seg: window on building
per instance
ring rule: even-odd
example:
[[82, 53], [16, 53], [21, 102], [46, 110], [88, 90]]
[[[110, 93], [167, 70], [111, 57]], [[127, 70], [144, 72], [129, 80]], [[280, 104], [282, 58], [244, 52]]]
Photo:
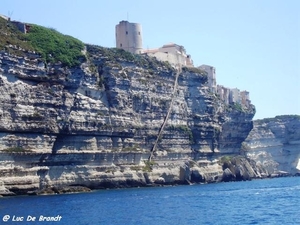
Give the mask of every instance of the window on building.
[[122, 47], [122, 43], [121, 42], [120, 47]]
[[126, 35], [128, 35], [128, 31], [126, 31]]
[[138, 32], [138, 35], [140, 35], [140, 32]]

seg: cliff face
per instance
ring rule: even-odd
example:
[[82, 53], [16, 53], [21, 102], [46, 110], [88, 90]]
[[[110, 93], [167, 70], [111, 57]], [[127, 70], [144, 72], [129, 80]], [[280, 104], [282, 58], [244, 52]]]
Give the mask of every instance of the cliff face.
[[300, 170], [300, 116], [278, 116], [273, 118], [254, 121], [254, 127], [243, 144], [246, 156], [254, 160], [265, 168], [271, 174], [278, 175], [287, 173], [292, 175], [299, 174]]
[[[36, 53], [20, 49], [22, 56], [10, 54], [6, 51], [0, 51], [0, 189], [4, 195], [10, 191], [21, 193], [51, 187], [57, 187], [69, 185], [82, 185], [94, 188], [122, 186], [137, 186], [151, 184], [167, 184], [197, 181], [206, 182], [222, 181], [223, 169], [218, 159], [226, 154], [238, 154], [242, 143], [252, 128], [252, 118], [255, 112], [254, 106], [241, 109], [225, 104], [209, 91], [206, 85], [207, 77], [203, 71], [184, 68], [178, 72], [166, 64], [145, 56], [133, 55], [122, 50], [110, 49], [87, 45], [84, 53], [86, 58], [79, 66], [70, 68], [63, 67], [61, 63], [45, 65]], [[255, 171], [251, 176], [259, 177], [261, 172]], [[152, 153], [152, 161], [147, 161]], [[17, 46], [8, 46], [13, 50]]]

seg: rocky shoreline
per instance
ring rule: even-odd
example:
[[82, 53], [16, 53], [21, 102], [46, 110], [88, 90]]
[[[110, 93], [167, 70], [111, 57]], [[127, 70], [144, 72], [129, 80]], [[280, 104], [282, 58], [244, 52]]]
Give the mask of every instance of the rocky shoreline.
[[[1, 192], [0, 197], [6, 197], [21, 196], [28, 195], [26, 196], [39, 195], [47, 195], [68, 194], [83, 193], [102, 190], [124, 189], [131, 188], [136, 188], [159, 187], [163, 187], [183, 185], [185, 185], [210, 184], [208, 183], [194, 182], [187, 181], [183, 182], [178, 182], [167, 184], [144, 184], [140, 183], [135, 185], [123, 184], [119, 184], [115, 186], [111, 185], [104, 186], [100, 188], [90, 188], [82, 186], [65, 186], [58, 188], [55, 187], [51, 188], [42, 189], [42, 190], [32, 191], [26, 192], [28, 193], [17, 194], [13, 192]], [[237, 180], [234, 178], [231, 180], [227, 178], [226, 181], [225, 180], [218, 183], [224, 182], [236, 182], [249, 181], [259, 179], [274, 179], [282, 177], [291, 177], [300, 176], [300, 173], [298, 174], [293, 175], [285, 173], [278, 173], [280, 174], [275, 174], [258, 178], [256, 178]], [[227, 177], [231, 177], [230, 175]]]
[[[126, 168], [123, 166], [114, 168], [110, 167], [102, 168], [103, 173], [98, 174], [97, 179], [93, 181], [91, 172], [95, 167], [89, 168], [85, 166], [85, 170], [90, 170], [87, 176], [82, 176], [76, 179], [74, 172], [74, 177], [70, 177], [64, 181], [60, 180], [50, 186], [46, 183], [41, 173], [38, 171], [39, 177], [32, 177], [30, 182], [26, 176], [24, 180], [16, 179], [10, 179], [10, 184], [4, 178], [5, 185], [0, 186], [0, 195], [4, 196], [27, 195], [61, 194], [68, 193], [88, 192], [92, 190], [107, 189], [142, 187], [150, 187], [174, 185], [184, 185], [225, 182], [234, 181], [243, 181], [271, 177], [264, 169], [255, 165], [255, 162], [240, 156], [231, 157], [225, 156], [218, 161], [206, 162], [189, 160], [184, 163], [174, 160], [172, 164], [162, 165], [166, 162], [158, 162], [149, 164], [146, 161], [143, 165], [137, 166], [132, 165]], [[64, 183], [70, 183], [66, 186]], [[75, 171], [75, 167], [71, 169]], [[32, 182], [36, 179], [36, 183]], [[45, 171], [47, 169], [42, 167]]]

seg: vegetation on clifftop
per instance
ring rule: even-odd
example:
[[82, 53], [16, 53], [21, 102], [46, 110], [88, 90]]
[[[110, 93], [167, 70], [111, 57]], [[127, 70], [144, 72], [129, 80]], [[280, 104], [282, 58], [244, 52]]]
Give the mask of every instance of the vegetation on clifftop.
[[61, 62], [63, 66], [67, 66], [71, 67], [74, 66], [79, 65], [80, 61], [83, 57], [82, 51], [84, 48], [84, 44], [79, 40], [71, 36], [62, 34], [54, 29], [44, 27], [32, 24], [28, 26], [30, 27], [28, 34], [21, 33], [16, 26], [12, 23], [0, 17], [0, 50], [4, 50], [9, 53], [18, 55], [23, 56], [25, 51], [34, 51], [40, 54], [43, 60], [48, 63], [52, 63]]
[[10, 45], [19, 47], [20, 48], [33, 51], [34, 49], [30, 42], [27, 41], [26, 36], [26, 35], [22, 33], [18, 30], [16, 26], [15, 26], [11, 23], [0, 17], [0, 50], [5, 50], [6, 52], [16, 54], [20, 56], [21, 52], [17, 50], [10, 47], [9, 48]]
[[207, 76], [207, 72], [199, 68], [193, 67], [182, 67], [182, 71], [185, 72], [197, 73], [203, 75], [203, 76]]
[[[2, 18], [0, 18], [0, 50], [4, 50], [9, 53], [21, 56], [25, 55], [23, 51], [34, 51], [42, 56], [40, 57], [47, 63], [52, 63], [61, 62], [64, 66], [68, 66], [70, 67], [79, 65], [81, 60], [86, 58], [85, 57], [82, 52], [85, 46], [83, 42], [71, 36], [62, 34], [54, 29], [32, 24], [27, 24], [28, 28], [28, 32], [25, 34], [19, 31], [17, 27], [13, 23]], [[122, 49], [112, 48], [106, 48], [99, 46], [91, 45], [87, 45], [89, 52], [95, 52], [98, 54], [105, 56], [106, 61], [110, 66], [119, 67], [121, 62], [130, 62], [149, 70], [149, 73], [154, 73], [155, 68], [164, 68], [171, 71], [174, 70], [169, 63], [156, 60], [155, 58], [144, 55], [133, 54]]]
[[300, 120], [300, 115], [278, 115], [280, 116], [276, 116], [272, 118], [268, 118], [260, 119], [255, 120], [256, 123], [258, 124], [269, 123], [273, 121], [274, 122], [278, 120]]
[[99, 46], [93, 45], [87, 45], [87, 51], [92, 54], [101, 55], [106, 57], [105, 62], [111, 64], [116, 67], [120, 67], [119, 63], [124, 62], [131, 62], [146, 69], [150, 69], [152, 70], [156, 68], [163, 67], [164, 67], [169, 70], [173, 71], [174, 70], [171, 65], [167, 62], [159, 61], [156, 58], [145, 55], [134, 54], [126, 51], [122, 49], [114, 48], [107, 48]]
[[47, 28], [41, 26], [35, 25], [30, 25], [30, 32], [26, 36], [36, 51], [38, 51], [46, 62], [54, 63], [59, 61], [63, 63], [63, 65], [68, 66], [75, 66], [80, 64], [80, 58], [84, 56], [81, 51], [84, 49], [84, 44], [77, 39], [68, 35], [64, 35], [53, 29]]

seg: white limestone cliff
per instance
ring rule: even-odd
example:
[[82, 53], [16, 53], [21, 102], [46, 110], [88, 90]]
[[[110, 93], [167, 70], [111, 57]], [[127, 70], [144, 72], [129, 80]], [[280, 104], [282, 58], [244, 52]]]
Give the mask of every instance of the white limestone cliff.
[[[217, 182], [222, 180], [224, 169], [219, 159], [225, 155], [238, 155], [243, 142], [252, 128], [252, 118], [255, 112], [253, 104], [242, 109], [226, 104], [214, 94], [209, 91], [206, 85], [207, 79], [206, 74], [200, 70], [183, 69], [179, 74], [167, 64], [145, 56], [133, 55], [122, 50], [108, 49], [96, 46], [87, 45], [87, 58], [77, 67], [67, 68], [58, 63], [45, 65], [41, 63], [39, 56], [24, 51], [21, 57], [1, 50], [0, 55], [0, 176], [2, 194], [12, 192], [22, 194], [44, 189], [79, 185], [92, 188], [125, 187], [198, 182]], [[249, 169], [241, 169], [233, 163], [230, 167], [232, 173], [240, 174]], [[170, 112], [161, 136], [157, 136], [169, 110]], [[261, 172], [257, 170], [247, 177], [261, 177]], [[156, 140], [158, 144], [155, 153], [151, 152]], [[238, 161], [243, 163], [243, 168], [247, 168], [249, 163], [245, 161]], [[233, 174], [234, 179], [243, 179]], [[148, 160], [153, 153], [153, 160]]]
[[252, 130], [243, 145], [246, 156], [254, 160], [259, 164], [263, 166], [268, 170], [270, 174], [283, 174], [287, 173], [292, 175], [299, 174], [300, 170], [299, 164], [300, 160], [300, 117], [296, 115], [292, 115], [290, 116], [278, 116], [273, 118], [258, 120], [254, 121], [254, 126]]

